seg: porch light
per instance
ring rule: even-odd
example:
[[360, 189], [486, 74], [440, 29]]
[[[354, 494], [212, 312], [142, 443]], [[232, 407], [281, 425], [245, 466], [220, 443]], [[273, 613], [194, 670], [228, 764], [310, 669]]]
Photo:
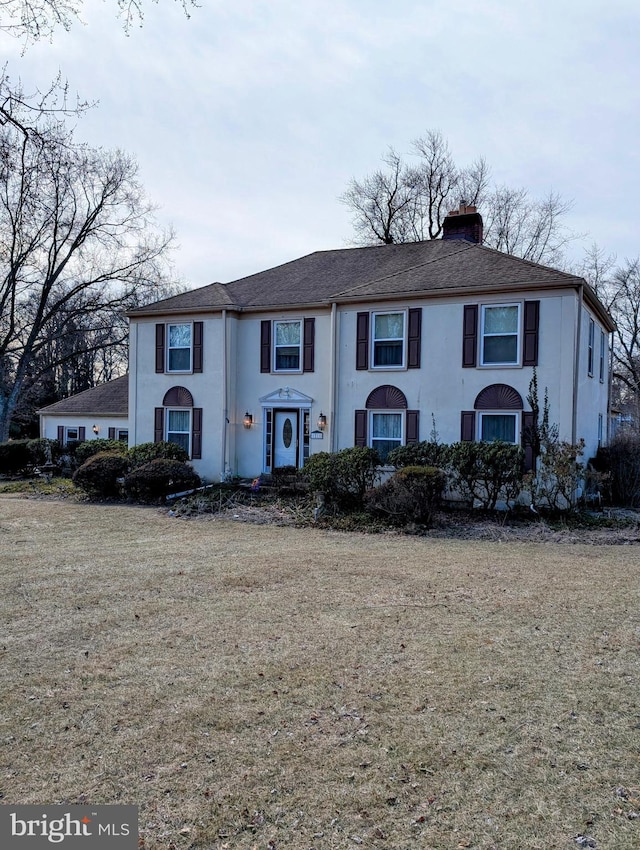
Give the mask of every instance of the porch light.
[[97, 436], [99, 434], [100, 428], [97, 424], [94, 424], [92, 428], [93, 433]]
[[327, 423], [327, 417], [321, 412], [318, 418], [317, 425], [317, 426], [320, 431], [324, 431], [326, 427]]
[[252, 414], [247, 411], [244, 416], [243, 421], [243, 425], [245, 429], [250, 429], [252, 426], [253, 421], [253, 417]]

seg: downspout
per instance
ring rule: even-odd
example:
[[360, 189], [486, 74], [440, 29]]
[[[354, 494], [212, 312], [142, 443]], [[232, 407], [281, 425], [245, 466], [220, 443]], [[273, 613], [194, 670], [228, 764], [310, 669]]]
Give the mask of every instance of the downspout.
[[[129, 378], [128, 407], [127, 413], [128, 417], [129, 437], [128, 446], [134, 446], [138, 444], [138, 413], [137, 408], [138, 386], [138, 373], [139, 371], [137, 362], [138, 358], [138, 324], [136, 321], [133, 325], [129, 319], [129, 364], [128, 362]], [[135, 368], [132, 372], [130, 358], [132, 335], [132, 330], [134, 336]], [[132, 382], [132, 373], [135, 378]]]
[[220, 480], [224, 481], [226, 476], [227, 468], [227, 440], [228, 412], [228, 391], [227, 387], [228, 381], [227, 368], [228, 364], [227, 345], [227, 310], [223, 308], [222, 313], [222, 407], [223, 414], [222, 431], [221, 460], [221, 467]]
[[578, 388], [580, 361], [581, 335], [582, 314], [584, 293], [584, 285], [580, 284], [578, 291], [578, 300], [577, 323], [575, 334], [575, 347], [573, 394], [572, 426], [571, 435], [571, 442], [574, 446], [577, 441], [577, 416], [578, 394]]
[[330, 431], [329, 452], [336, 452], [337, 434], [337, 397], [336, 393], [337, 381], [336, 368], [338, 359], [337, 354], [338, 337], [337, 328], [337, 305], [334, 301], [331, 306], [330, 335], [330, 349], [331, 353], [330, 358], [329, 389], [330, 411]]

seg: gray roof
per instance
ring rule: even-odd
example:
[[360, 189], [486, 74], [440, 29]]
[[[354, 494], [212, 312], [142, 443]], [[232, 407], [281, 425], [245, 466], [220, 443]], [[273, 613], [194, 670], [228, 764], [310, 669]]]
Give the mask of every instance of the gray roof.
[[155, 315], [179, 312], [201, 312], [226, 308], [238, 310], [272, 309], [348, 302], [368, 299], [472, 293], [520, 291], [526, 289], [584, 286], [586, 296], [598, 313], [610, 320], [601, 304], [582, 278], [525, 260], [470, 242], [454, 239], [320, 251], [276, 267], [226, 284], [215, 283], [132, 311], [130, 316]]
[[37, 413], [49, 415], [66, 415], [70, 414], [100, 416], [128, 416], [128, 374], [109, 382], [84, 391], [40, 409]]

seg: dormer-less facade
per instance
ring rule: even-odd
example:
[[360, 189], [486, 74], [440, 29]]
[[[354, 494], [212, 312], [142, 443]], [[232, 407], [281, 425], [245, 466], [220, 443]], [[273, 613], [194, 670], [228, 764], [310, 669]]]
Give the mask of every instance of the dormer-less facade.
[[199, 473], [211, 482], [234, 474], [249, 478], [282, 466], [301, 467], [312, 453], [365, 444], [377, 448], [383, 458], [397, 445], [431, 438], [435, 430], [441, 442], [500, 439], [520, 444], [532, 417], [527, 395], [535, 368], [541, 396], [547, 389], [551, 421], [558, 424], [561, 440], [585, 440], [587, 458], [607, 439], [611, 318], [583, 279], [502, 254], [465, 237], [477, 235], [478, 214], [464, 209], [444, 240], [320, 252], [229, 284], [212, 284], [130, 313], [129, 443], [166, 439], [183, 444]]

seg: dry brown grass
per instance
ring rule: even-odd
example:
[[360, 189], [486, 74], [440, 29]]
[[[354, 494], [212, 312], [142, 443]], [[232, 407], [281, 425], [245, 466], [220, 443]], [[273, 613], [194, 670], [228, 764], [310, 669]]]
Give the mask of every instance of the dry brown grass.
[[248, 848], [300, 850], [358, 847], [511, 850], [596, 846], [602, 850], [631, 850], [640, 846], [638, 547], [532, 544], [355, 535], [209, 520], [172, 520], [156, 509], [92, 505], [0, 497], [2, 744], [0, 790], [6, 803], [138, 803], [144, 848]]

